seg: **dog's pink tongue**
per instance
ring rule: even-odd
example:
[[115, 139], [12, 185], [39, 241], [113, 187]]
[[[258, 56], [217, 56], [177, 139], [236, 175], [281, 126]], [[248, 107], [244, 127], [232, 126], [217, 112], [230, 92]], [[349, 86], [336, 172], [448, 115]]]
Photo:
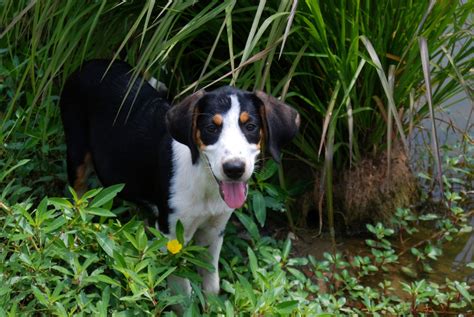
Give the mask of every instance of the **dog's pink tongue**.
[[242, 207], [246, 199], [246, 182], [222, 182], [221, 187], [223, 194], [225, 203], [231, 208], [238, 208]]

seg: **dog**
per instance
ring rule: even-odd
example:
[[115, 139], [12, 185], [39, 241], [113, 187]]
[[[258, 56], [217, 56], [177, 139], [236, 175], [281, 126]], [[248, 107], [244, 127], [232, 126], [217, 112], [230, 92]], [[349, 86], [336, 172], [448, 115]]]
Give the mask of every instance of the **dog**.
[[[223, 240], [224, 229], [234, 209], [244, 206], [247, 194], [247, 182], [254, 171], [256, 159], [265, 146], [275, 161], [280, 162], [281, 147], [290, 141], [297, 133], [300, 121], [297, 111], [275, 98], [260, 91], [250, 92], [227, 86], [211, 91], [200, 90], [188, 96], [176, 105], [170, 106], [165, 94], [155, 89], [141, 77], [134, 80], [132, 66], [120, 61], [92, 60], [85, 63], [67, 79], [60, 98], [60, 108], [67, 149], [67, 170], [69, 182], [79, 194], [85, 192], [88, 175], [94, 170], [103, 186], [108, 186], [119, 183], [126, 184], [120, 194], [121, 198], [151, 209], [157, 220], [158, 227], [170, 240], [176, 237], [176, 224], [179, 219], [184, 227], [185, 243], [194, 238], [198, 245], [208, 246], [215, 272], [201, 271], [204, 292], [215, 294], [219, 292], [218, 262]], [[191, 290], [187, 280], [176, 280], [187, 293]]]

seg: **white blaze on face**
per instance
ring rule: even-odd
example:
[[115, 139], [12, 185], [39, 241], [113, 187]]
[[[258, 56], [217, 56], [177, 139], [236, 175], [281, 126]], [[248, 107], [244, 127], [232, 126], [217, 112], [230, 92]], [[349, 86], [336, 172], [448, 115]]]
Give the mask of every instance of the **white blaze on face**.
[[[227, 113], [222, 114], [223, 120], [221, 133], [217, 142], [211, 145], [206, 146], [203, 152], [208, 159], [213, 173], [220, 183], [220, 189], [223, 193], [223, 197], [228, 206], [232, 208], [238, 208], [242, 206], [245, 201], [246, 191], [246, 183], [254, 171], [255, 160], [260, 151], [257, 144], [249, 143], [242, 131], [239, 122], [241, 111], [240, 104], [237, 95], [230, 95], [231, 103], [231, 107]], [[233, 160], [238, 160], [245, 163], [245, 171], [239, 180], [232, 180], [227, 177], [223, 170], [223, 164]]]

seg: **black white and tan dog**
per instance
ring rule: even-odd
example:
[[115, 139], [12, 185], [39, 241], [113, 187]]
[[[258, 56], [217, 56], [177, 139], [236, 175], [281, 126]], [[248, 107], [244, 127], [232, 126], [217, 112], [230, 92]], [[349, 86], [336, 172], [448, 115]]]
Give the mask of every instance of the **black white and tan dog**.
[[[275, 160], [279, 162], [281, 147], [292, 139], [297, 132], [300, 118], [296, 111], [275, 98], [260, 91], [250, 92], [227, 86], [209, 92], [201, 90], [187, 97], [178, 104], [170, 106], [164, 95], [155, 89], [142, 78], [133, 81], [133, 68], [124, 62], [115, 61], [110, 67], [110, 60], [92, 60], [82, 65], [80, 69], [71, 75], [64, 86], [60, 101], [61, 114], [67, 145], [67, 165], [69, 181], [78, 193], [85, 192], [88, 174], [94, 169], [104, 187], [119, 183], [125, 184], [121, 197], [151, 209], [156, 215], [159, 229], [170, 238], [175, 238], [175, 226], [178, 220], [183, 224], [186, 242], [193, 238], [198, 244], [208, 246], [215, 272], [202, 271], [204, 291], [216, 294], [219, 290], [218, 260], [223, 240], [223, 230], [234, 209], [243, 206], [247, 193], [247, 182], [253, 173], [256, 159], [264, 145]], [[189, 282], [185, 280], [178, 281], [185, 291], [190, 291]]]

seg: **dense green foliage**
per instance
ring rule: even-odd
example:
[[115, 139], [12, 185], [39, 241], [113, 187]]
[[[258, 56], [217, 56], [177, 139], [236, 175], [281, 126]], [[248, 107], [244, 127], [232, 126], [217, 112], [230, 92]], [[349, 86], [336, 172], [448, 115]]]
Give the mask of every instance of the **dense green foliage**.
[[[404, 144], [413, 127], [445, 102], [451, 102], [461, 89], [472, 100], [473, 61], [472, 26], [474, 2], [397, 0], [283, 1], [93, 1], [55, 0], [50, 1], [0, 0], [0, 270], [0, 315], [96, 315], [171, 314], [170, 305], [181, 303], [189, 316], [199, 315], [345, 315], [353, 313], [371, 315], [472, 312], [472, 288], [461, 281], [434, 282], [421, 272], [430, 272], [448, 244], [470, 230], [469, 193], [472, 189], [473, 149], [464, 145], [459, 156], [445, 158], [438, 180], [443, 182], [446, 214], [399, 208], [390, 226], [372, 223], [367, 229], [375, 238], [367, 240], [367, 250], [362, 254], [326, 253], [323, 260], [291, 255], [291, 240], [277, 241], [258, 232], [272, 211], [285, 211], [290, 227], [298, 213], [291, 211], [296, 197], [313, 186], [315, 173], [324, 175], [328, 219], [332, 218], [333, 171], [355, 164], [366, 155], [389, 151], [396, 138]], [[262, 89], [287, 101], [304, 116], [300, 135], [284, 156], [283, 169], [269, 160], [252, 181], [248, 204], [229, 226], [221, 259], [222, 295], [205, 297], [201, 292], [195, 266], [205, 267], [205, 251], [191, 244], [174, 255], [166, 250], [167, 239], [138, 219], [115, 216], [133, 213], [133, 207], [120, 205], [114, 210], [110, 204], [120, 187], [93, 190], [80, 199], [65, 189], [64, 141], [57, 103], [63, 81], [84, 59], [97, 58], [121, 58], [136, 66], [137, 71], [154, 76], [168, 86], [171, 99], [178, 99], [197, 89], [232, 84], [247, 90]], [[193, 281], [194, 297], [172, 296], [165, 279], [171, 273], [189, 277]], [[417, 241], [414, 235], [422, 223], [434, 229], [426, 239]], [[390, 273], [403, 270], [408, 282], [396, 286]], [[433, 187], [435, 177], [423, 173], [421, 180]], [[428, 54], [420, 54], [420, 38], [427, 40]], [[290, 175], [294, 166], [298, 172], [312, 170], [304, 175]], [[473, 143], [468, 131], [463, 131], [466, 144]], [[422, 69], [423, 62], [432, 66], [430, 75]], [[425, 95], [429, 86], [433, 86], [432, 94]], [[405, 266], [407, 256], [412, 262]]]
[[[417, 278], [419, 272], [433, 272], [430, 264], [442, 257], [444, 247], [460, 235], [473, 229], [468, 225], [469, 215], [461, 207], [469, 197], [451, 191], [448, 196], [451, 207], [445, 216], [429, 213], [419, 216], [408, 209], [399, 209], [393, 220], [400, 241], [406, 241], [404, 245], [394, 245], [395, 231], [380, 224], [367, 226], [374, 238], [366, 240], [367, 251], [361, 254], [325, 253], [322, 261], [311, 256], [299, 257], [291, 256], [291, 239], [282, 243], [260, 234], [254, 221], [246, 214], [238, 212], [238, 217], [249, 233], [248, 238], [240, 237], [234, 223], [229, 226], [221, 259], [222, 295], [204, 297], [200, 290], [196, 267], [208, 268], [204, 261], [206, 254], [201, 247], [188, 245], [175, 255], [166, 250], [167, 239], [151, 227], [145, 228], [143, 222], [133, 218], [125, 224], [114, 217], [119, 210], [109, 211], [112, 200], [122, 186], [91, 190], [81, 198], [45, 198], [37, 205], [25, 202], [8, 205], [8, 197], [13, 194], [8, 188], [4, 193], [0, 208], [1, 231], [0, 236], [1, 264], [0, 269], [0, 316], [40, 313], [67, 316], [72, 314], [108, 316], [112, 312], [120, 316], [169, 313], [169, 305], [184, 304], [188, 316], [219, 314], [229, 316], [267, 315], [324, 316], [343, 314], [402, 315], [425, 313], [446, 314], [456, 312], [472, 312], [473, 295], [467, 282], [446, 280], [442, 283]], [[190, 278], [193, 282], [194, 297], [171, 295], [165, 280], [171, 273]], [[446, 161], [450, 171], [456, 169], [467, 174], [474, 164], [472, 148], [466, 155]], [[394, 285], [390, 278], [408, 256], [413, 260], [401, 269], [412, 281]], [[419, 231], [420, 223], [425, 223], [435, 229], [428, 239], [416, 243], [411, 238]], [[469, 189], [469, 182], [460, 182], [458, 178], [446, 178], [446, 188], [452, 190], [454, 183]]]

